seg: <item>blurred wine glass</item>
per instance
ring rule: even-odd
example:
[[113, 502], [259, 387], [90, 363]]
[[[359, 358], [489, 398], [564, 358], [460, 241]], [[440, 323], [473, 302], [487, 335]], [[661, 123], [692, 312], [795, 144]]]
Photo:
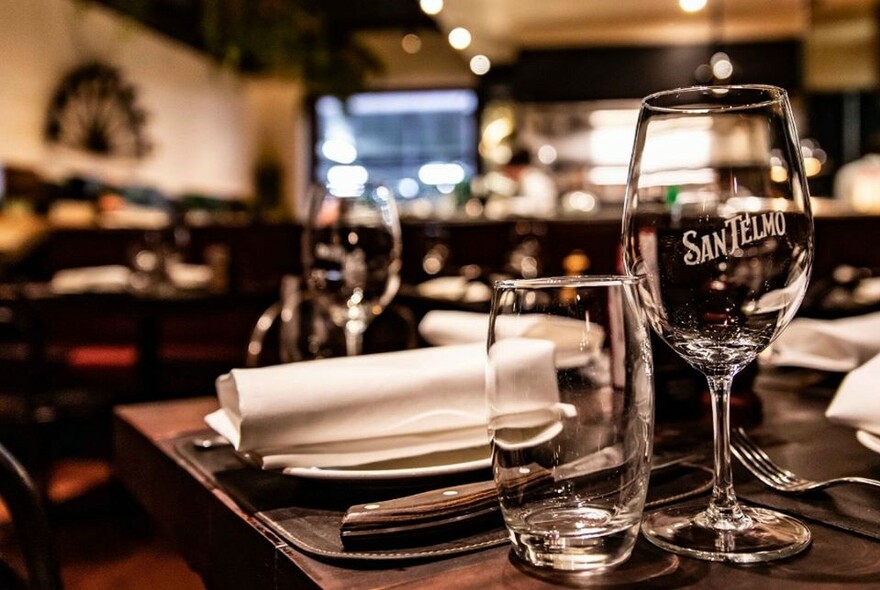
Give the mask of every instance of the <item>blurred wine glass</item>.
[[325, 311], [333, 324], [343, 329], [347, 356], [362, 354], [364, 333], [372, 320], [384, 310], [396, 294], [400, 283], [401, 249], [401, 229], [396, 205], [392, 191], [383, 185], [366, 185], [353, 187], [316, 186], [311, 190], [307, 220], [303, 236], [303, 259], [306, 284], [316, 305]]

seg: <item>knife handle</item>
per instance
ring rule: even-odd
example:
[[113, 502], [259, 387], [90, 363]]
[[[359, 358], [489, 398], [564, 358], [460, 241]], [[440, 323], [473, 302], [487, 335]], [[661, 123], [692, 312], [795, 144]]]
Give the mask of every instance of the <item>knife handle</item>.
[[477, 512], [494, 507], [497, 503], [497, 494], [494, 481], [482, 481], [473, 483], [432, 490], [405, 497], [352, 506], [343, 517], [342, 524], [343, 530], [359, 530], [384, 528], [403, 522], [430, 521], [441, 520], [446, 517], [460, 514]]
[[[467, 515], [479, 515], [499, 508], [497, 490], [494, 481], [490, 480], [432, 490], [400, 498], [352, 506], [342, 518], [342, 532], [386, 529], [395, 530], [403, 523], [415, 525], [433, 522], [438, 524], [462, 519]], [[553, 483], [552, 473], [535, 465], [533, 469], [523, 469], [522, 475], [511, 483], [514, 487], [531, 488]]]

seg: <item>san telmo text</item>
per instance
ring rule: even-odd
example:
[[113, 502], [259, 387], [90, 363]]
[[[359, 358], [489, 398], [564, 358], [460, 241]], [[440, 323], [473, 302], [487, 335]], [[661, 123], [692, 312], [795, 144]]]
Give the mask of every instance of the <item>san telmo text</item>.
[[709, 234], [699, 236], [696, 230], [690, 230], [683, 233], [682, 242], [687, 251], [683, 259], [686, 265], [692, 266], [714, 260], [721, 256], [731, 255], [744, 246], [771, 236], [780, 236], [785, 234], [786, 228], [786, 221], [783, 212], [776, 211], [756, 215], [740, 214], [725, 220], [723, 228]]

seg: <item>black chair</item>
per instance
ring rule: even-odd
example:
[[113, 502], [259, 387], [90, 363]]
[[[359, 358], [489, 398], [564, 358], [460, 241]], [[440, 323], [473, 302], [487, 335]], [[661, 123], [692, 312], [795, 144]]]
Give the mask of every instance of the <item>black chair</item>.
[[[294, 362], [309, 359], [345, 355], [345, 346], [341, 329], [332, 329], [327, 313], [317, 306], [311, 294], [300, 290], [296, 277], [285, 277], [282, 283], [281, 299], [268, 307], [259, 317], [252, 330], [246, 352], [245, 367], [252, 368], [270, 364]], [[414, 314], [407, 306], [393, 303], [372, 322], [365, 335], [364, 348], [366, 353], [385, 352], [418, 347], [417, 324]], [[276, 336], [273, 343], [268, 340], [270, 335]]]
[[59, 563], [49, 525], [48, 518], [42, 498], [30, 476], [15, 457], [2, 445], [0, 445], [0, 496], [10, 513], [24, 561], [27, 576], [27, 580], [22, 580], [11, 567], [0, 567], [0, 588], [35, 590], [61, 590], [62, 586]]

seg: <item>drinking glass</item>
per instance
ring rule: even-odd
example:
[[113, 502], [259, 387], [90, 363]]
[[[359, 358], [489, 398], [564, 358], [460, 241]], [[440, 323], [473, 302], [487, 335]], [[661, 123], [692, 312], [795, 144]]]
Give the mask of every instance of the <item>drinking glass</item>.
[[361, 354], [364, 333], [370, 323], [391, 301], [399, 288], [401, 259], [401, 229], [395, 201], [391, 190], [382, 185], [314, 187], [311, 192], [308, 215], [303, 234], [303, 261], [307, 287], [318, 307], [326, 313], [332, 323], [344, 331], [346, 354], [352, 356]]
[[487, 395], [493, 471], [503, 517], [511, 537], [515, 554], [531, 566], [574, 571], [600, 571], [628, 559], [637, 537], [648, 484], [653, 428], [652, 364], [647, 323], [635, 300], [637, 278], [600, 276], [510, 280], [495, 284], [488, 337]]
[[707, 377], [713, 409], [715, 480], [710, 502], [675, 506], [648, 515], [643, 525], [643, 535], [661, 548], [700, 559], [746, 563], [767, 561], [792, 555], [808, 546], [811, 532], [798, 520], [770, 510], [740, 505], [734, 491], [729, 443], [729, 403], [732, 378], [778, 336], [795, 314], [807, 288], [813, 257], [813, 226], [809, 197], [795, 125], [785, 90], [770, 86], [690, 87], [653, 94], [642, 101], [630, 168], [623, 222], [623, 255], [628, 273], [641, 278], [639, 293], [653, 329], [676, 352]]

